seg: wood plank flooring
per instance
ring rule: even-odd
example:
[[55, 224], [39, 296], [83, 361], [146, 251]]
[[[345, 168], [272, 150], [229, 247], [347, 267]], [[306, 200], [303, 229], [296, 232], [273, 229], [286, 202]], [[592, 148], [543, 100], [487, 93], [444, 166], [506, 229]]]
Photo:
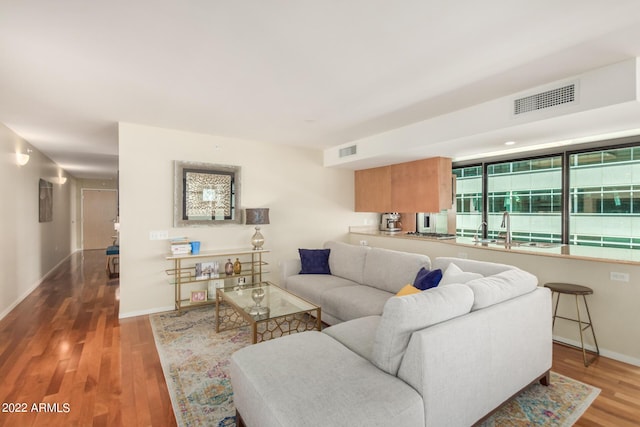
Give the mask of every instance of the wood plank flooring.
[[55, 271], [31, 294], [0, 322], [0, 402], [3, 406], [0, 410], [0, 426], [175, 426], [176, 422], [147, 316], [119, 320], [118, 280], [108, 280], [105, 271], [105, 254], [103, 250], [76, 252]]
[[[3, 406], [0, 415], [0, 426], [175, 426], [176, 422], [147, 316], [118, 320], [118, 280], [108, 280], [104, 271], [105, 259], [104, 251], [85, 251], [74, 254], [55, 271], [30, 295], [0, 322], [0, 402]], [[554, 344], [553, 371], [601, 388], [601, 394], [575, 426], [640, 426], [640, 368], [602, 357], [585, 369], [580, 351]]]

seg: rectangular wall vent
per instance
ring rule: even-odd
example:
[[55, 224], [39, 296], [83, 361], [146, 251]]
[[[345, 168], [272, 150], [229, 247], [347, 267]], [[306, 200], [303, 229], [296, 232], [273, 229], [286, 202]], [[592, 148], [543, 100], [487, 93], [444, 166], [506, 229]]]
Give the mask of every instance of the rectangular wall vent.
[[341, 158], [354, 155], [357, 153], [357, 148], [356, 144], [351, 146], [342, 148], [339, 151], [339, 157]]
[[514, 100], [514, 114], [517, 115], [573, 102], [576, 100], [576, 84], [571, 84], [566, 86], [525, 97]]

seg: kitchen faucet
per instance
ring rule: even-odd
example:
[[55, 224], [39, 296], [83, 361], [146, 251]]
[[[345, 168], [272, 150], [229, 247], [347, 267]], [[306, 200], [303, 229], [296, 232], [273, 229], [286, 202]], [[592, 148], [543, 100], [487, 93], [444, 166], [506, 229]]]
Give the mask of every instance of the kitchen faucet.
[[474, 236], [474, 242], [478, 242], [480, 240], [479, 237], [479, 233], [483, 226], [484, 225], [485, 227], [488, 226], [487, 222], [483, 221], [482, 221], [478, 227]]
[[505, 246], [506, 245], [510, 245], [512, 242], [511, 230], [510, 221], [510, 217], [509, 212], [505, 211], [503, 214], [501, 226], [503, 228], [507, 227], [506, 228]]

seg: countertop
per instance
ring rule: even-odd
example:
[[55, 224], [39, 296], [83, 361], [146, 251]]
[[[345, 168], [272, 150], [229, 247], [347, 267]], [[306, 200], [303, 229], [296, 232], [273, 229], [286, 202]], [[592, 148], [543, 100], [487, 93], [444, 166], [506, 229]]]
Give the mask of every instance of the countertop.
[[533, 255], [579, 259], [612, 263], [631, 264], [636, 265], [640, 264], [640, 250], [599, 247], [572, 245], [560, 245], [553, 247], [537, 247], [519, 246], [517, 241], [511, 245], [506, 245], [503, 243], [482, 243], [474, 242], [473, 238], [467, 237], [459, 237], [452, 239], [443, 239], [441, 240], [411, 235], [407, 235], [406, 232], [388, 233], [365, 227], [350, 227], [350, 233], [364, 235], [385, 237], [397, 239], [402, 239], [419, 240], [431, 243], [436, 243], [478, 248], [479, 249], [507, 252], [521, 253]]

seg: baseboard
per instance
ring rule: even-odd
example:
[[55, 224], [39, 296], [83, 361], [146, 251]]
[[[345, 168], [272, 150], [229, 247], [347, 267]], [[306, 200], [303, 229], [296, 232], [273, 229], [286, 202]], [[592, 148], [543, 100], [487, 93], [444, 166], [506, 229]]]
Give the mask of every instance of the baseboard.
[[121, 319], [133, 317], [142, 316], [158, 313], [170, 311], [174, 311], [176, 306], [171, 306], [163, 307], [159, 307], [147, 310], [135, 311], [123, 313], [119, 313], [119, 319]]
[[0, 320], [4, 319], [8, 314], [28, 296], [43, 283], [45, 279], [49, 276], [64, 262], [75, 252], [71, 252], [53, 267], [46, 273], [35, 283], [30, 287], [3, 311], [0, 314]]
[[[600, 346], [600, 355], [611, 359], [629, 364], [640, 367], [640, 359], [632, 357], [605, 349]], [[558, 342], [581, 348], [581, 343], [578, 341], [571, 340], [563, 337], [555, 336], [554, 334], [553, 339]], [[596, 351], [595, 347], [588, 344], [584, 346], [586, 350], [592, 352]]]

